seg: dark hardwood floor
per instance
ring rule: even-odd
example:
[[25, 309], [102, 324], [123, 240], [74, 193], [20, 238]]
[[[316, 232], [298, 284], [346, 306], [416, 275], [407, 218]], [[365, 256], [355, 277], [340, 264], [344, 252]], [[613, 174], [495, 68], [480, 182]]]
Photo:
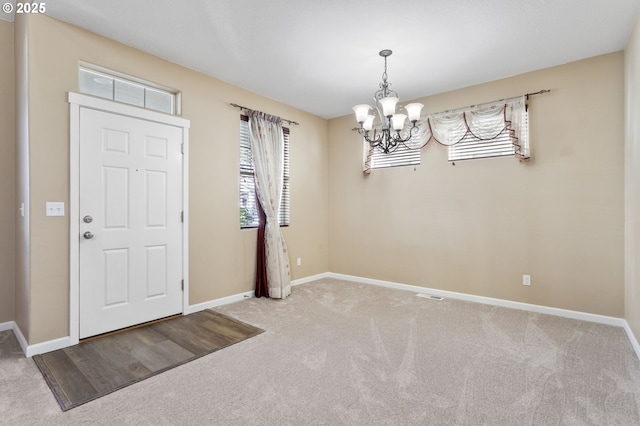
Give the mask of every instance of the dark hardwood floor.
[[213, 311], [206, 310], [185, 316], [180, 316], [83, 341], [78, 345], [32, 357], [64, 411], [119, 389], [197, 358], [259, 334], [262, 330]]

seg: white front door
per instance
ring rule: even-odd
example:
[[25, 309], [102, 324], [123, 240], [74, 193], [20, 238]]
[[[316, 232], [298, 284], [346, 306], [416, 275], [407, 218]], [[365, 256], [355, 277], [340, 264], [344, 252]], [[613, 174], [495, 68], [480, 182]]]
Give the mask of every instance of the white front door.
[[87, 337], [149, 321], [182, 312], [183, 249], [182, 244], [182, 128], [174, 126], [87, 108], [80, 108], [80, 176], [79, 203], [80, 257], [79, 266], [80, 338]]

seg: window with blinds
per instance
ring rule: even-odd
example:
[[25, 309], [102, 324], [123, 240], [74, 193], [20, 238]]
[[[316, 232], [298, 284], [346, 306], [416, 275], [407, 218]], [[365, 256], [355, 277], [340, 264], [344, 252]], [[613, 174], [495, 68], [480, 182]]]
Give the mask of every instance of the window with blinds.
[[[397, 149], [390, 153], [386, 154], [376, 148], [373, 148], [365, 141], [366, 148], [370, 157], [370, 169], [404, 166], [420, 165], [421, 159], [421, 150], [417, 149], [409, 149], [404, 143], [400, 143]], [[411, 140], [414, 144], [419, 143], [419, 131], [414, 133]]]
[[421, 159], [420, 155], [421, 151], [408, 149], [404, 144], [401, 144], [393, 153], [386, 154], [376, 148], [373, 148], [371, 154], [371, 169], [379, 168], [383, 168], [401, 166], [419, 165]]
[[[239, 200], [240, 204], [240, 222], [241, 228], [254, 228], [259, 226], [259, 220], [255, 188], [254, 171], [249, 132], [248, 117], [242, 114], [240, 122], [240, 196]], [[284, 146], [284, 168], [283, 183], [284, 183], [279, 214], [279, 220], [280, 226], [289, 226], [289, 220], [290, 201], [289, 180], [289, 128], [283, 128]]]
[[394, 153], [386, 154], [364, 142], [364, 175], [369, 174], [372, 169], [399, 166], [411, 166], [420, 164], [420, 150], [432, 140], [448, 147], [448, 160], [453, 161], [495, 157], [514, 156], [523, 162], [529, 159], [529, 131], [528, 114], [525, 95], [507, 99], [429, 115], [422, 117], [419, 131], [405, 144], [400, 144]]
[[467, 133], [461, 141], [454, 145], [448, 146], [448, 161], [454, 161], [472, 159], [485, 158], [514, 155], [515, 149], [512, 139], [509, 132], [506, 130], [494, 139], [488, 140], [480, 140], [474, 137], [471, 133]]
[[[511, 132], [507, 128], [495, 138], [490, 140], [482, 140], [478, 139], [469, 131], [461, 141], [454, 145], [448, 146], [448, 160], [452, 161], [507, 156], [511, 156], [515, 154], [515, 149], [514, 140], [511, 136]], [[528, 114], [524, 108], [520, 120], [520, 139], [517, 143], [524, 147], [527, 144], [528, 130]]]

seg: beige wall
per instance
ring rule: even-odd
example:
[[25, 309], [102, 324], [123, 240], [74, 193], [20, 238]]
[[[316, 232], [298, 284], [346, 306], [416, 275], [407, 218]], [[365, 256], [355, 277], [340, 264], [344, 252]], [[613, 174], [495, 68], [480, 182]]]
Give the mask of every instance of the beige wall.
[[626, 120], [625, 171], [625, 302], [625, 316], [637, 339], [640, 339], [640, 118], [640, 19], [636, 24], [625, 51]]
[[15, 205], [14, 186], [14, 98], [15, 89], [14, 66], [14, 39], [13, 32], [14, 24], [0, 19], [0, 198], [2, 202], [0, 206], [0, 323], [13, 321], [15, 315], [14, 306], [15, 292], [14, 285], [15, 281], [14, 264], [14, 226], [16, 203]]
[[[69, 201], [69, 114], [66, 93], [78, 90], [77, 71], [79, 60], [85, 61], [177, 89], [182, 91], [182, 116], [191, 120], [190, 139], [190, 303], [195, 304], [252, 290], [255, 271], [256, 230], [240, 230], [238, 213], [239, 111], [228, 105], [233, 102], [299, 122], [300, 126], [291, 126], [291, 225], [284, 230], [292, 262], [292, 278], [296, 279], [328, 271], [328, 173], [327, 124], [325, 120], [273, 101], [45, 16], [29, 16], [30, 187], [31, 215], [30, 305], [31, 315], [29, 343], [33, 344], [68, 335], [69, 298], [68, 218], [47, 218], [44, 214], [45, 201]], [[294, 266], [297, 256], [303, 259], [302, 267]]]
[[[183, 94], [183, 117], [191, 120], [190, 207], [190, 304], [197, 304], [252, 289], [256, 232], [238, 229], [238, 111], [227, 105], [232, 101], [300, 122], [291, 128], [291, 226], [284, 230], [288, 242], [294, 279], [328, 271], [619, 317], [624, 316], [623, 198], [624, 58], [620, 52], [421, 99], [429, 113], [549, 88], [552, 93], [531, 99], [532, 161], [526, 165], [509, 158], [447, 163], [446, 149], [433, 143], [424, 150], [420, 167], [377, 170], [365, 178], [361, 171], [362, 146], [352, 116], [327, 121], [44, 16], [28, 16], [24, 25], [29, 37], [29, 102], [30, 254], [29, 279], [17, 292], [24, 291], [28, 343], [33, 344], [68, 335], [68, 219], [44, 217], [44, 202], [53, 200], [69, 202], [69, 116], [65, 93], [76, 90], [79, 59], [181, 90]], [[522, 287], [522, 274], [532, 274], [532, 287]], [[294, 266], [296, 257], [304, 259], [301, 267]]]
[[[447, 148], [432, 143], [423, 150], [421, 166], [376, 170], [366, 178], [361, 173], [362, 143], [357, 133], [350, 130], [357, 124], [351, 115], [331, 120], [329, 125], [330, 203], [329, 221], [330, 271], [426, 287], [619, 317], [624, 316], [623, 197], [624, 101], [623, 54], [619, 52], [421, 99], [426, 114], [518, 95], [543, 89], [551, 89], [552, 93], [532, 98], [530, 112], [530, 133], [533, 161], [521, 165], [514, 157], [463, 161], [453, 166], [447, 161]], [[522, 286], [522, 274], [531, 274], [532, 286]]]

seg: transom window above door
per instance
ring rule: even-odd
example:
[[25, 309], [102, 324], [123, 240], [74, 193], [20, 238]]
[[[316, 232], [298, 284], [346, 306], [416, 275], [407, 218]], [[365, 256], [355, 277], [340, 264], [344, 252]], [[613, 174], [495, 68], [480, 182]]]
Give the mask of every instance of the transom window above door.
[[179, 115], [179, 93], [172, 89], [99, 67], [82, 64], [79, 68], [79, 92], [108, 99], [152, 110], [174, 115]]

